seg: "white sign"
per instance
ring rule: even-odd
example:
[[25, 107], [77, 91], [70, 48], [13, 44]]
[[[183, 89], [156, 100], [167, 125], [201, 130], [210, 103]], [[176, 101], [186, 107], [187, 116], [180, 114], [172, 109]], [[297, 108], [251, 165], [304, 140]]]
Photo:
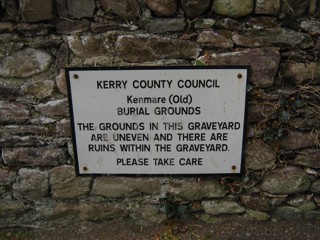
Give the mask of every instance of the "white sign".
[[154, 67], [150, 68], [67, 68], [69, 97], [75, 154], [78, 174], [234, 174], [241, 173], [243, 153], [247, 76], [247, 67], [224, 68], [204, 67]]

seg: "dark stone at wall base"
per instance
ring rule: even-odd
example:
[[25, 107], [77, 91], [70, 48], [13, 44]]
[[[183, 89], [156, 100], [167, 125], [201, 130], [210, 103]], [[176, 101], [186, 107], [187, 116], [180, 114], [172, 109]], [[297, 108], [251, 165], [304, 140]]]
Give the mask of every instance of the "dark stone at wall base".
[[278, 216], [285, 219], [295, 220], [302, 219], [303, 217], [303, 213], [298, 208], [287, 206], [284, 206], [276, 208], [275, 213]]
[[182, 8], [185, 13], [187, 18], [191, 18], [192, 19], [202, 14], [208, 9], [210, 4], [210, 0], [181, 0], [181, 4]]

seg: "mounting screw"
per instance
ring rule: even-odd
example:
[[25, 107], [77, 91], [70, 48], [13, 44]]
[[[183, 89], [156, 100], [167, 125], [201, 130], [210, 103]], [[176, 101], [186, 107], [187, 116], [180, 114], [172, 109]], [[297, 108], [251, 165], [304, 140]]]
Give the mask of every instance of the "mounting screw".
[[89, 169], [87, 167], [83, 167], [83, 170], [86, 171]]
[[74, 78], [77, 79], [79, 78], [78, 74], [74, 74]]
[[230, 168], [232, 168], [232, 170], [236, 170], [237, 167], [234, 165]]
[[242, 74], [238, 74], [237, 76], [240, 80], [242, 78]]

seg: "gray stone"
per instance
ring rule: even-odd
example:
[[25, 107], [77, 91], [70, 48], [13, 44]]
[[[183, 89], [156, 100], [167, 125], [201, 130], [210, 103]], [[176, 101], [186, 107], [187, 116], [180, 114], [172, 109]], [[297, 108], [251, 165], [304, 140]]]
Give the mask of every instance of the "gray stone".
[[138, 19], [141, 15], [141, 9], [138, 0], [125, 0], [121, 1], [115, 0], [100, 0], [100, 3], [103, 10], [108, 11], [114, 12], [117, 15], [124, 19], [129, 20], [133, 20]]
[[298, 16], [303, 14], [306, 13], [309, 6], [309, 4], [310, 0], [298, 0], [300, 1], [292, 0], [281, 0], [281, 10], [285, 13], [292, 16]]
[[120, 58], [126, 61], [140, 63], [150, 61], [160, 60], [165, 59], [182, 59], [189, 58], [194, 59], [198, 56], [201, 49], [198, 45], [189, 41], [166, 38], [167, 37], [160, 37], [153, 35], [140, 34], [135, 36], [131, 35], [123, 35], [118, 37], [116, 44], [118, 53]]
[[48, 179], [49, 175], [48, 171], [42, 171], [38, 169], [31, 169], [21, 168], [18, 173], [18, 181], [14, 183], [12, 187], [13, 191], [13, 195], [18, 199], [25, 199], [33, 201], [42, 199], [43, 198], [48, 196], [49, 192], [49, 188]]
[[207, 29], [213, 27], [215, 25], [216, 21], [215, 19], [207, 18], [198, 18], [195, 20], [194, 27], [197, 29]]
[[47, 20], [51, 20], [54, 18], [53, 11], [53, 1], [51, 0], [44, 1], [42, 0], [19, 0], [20, 7], [20, 11], [23, 19], [26, 22], [33, 22]]
[[216, 26], [220, 28], [231, 30], [240, 30], [240, 31], [244, 29], [244, 24], [231, 18], [224, 18], [222, 19], [221, 19], [216, 22]]
[[202, 204], [204, 211], [208, 214], [214, 215], [223, 214], [243, 213], [245, 210], [244, 208], [237, 203], [223, 200], [213, 200], [209, 201], [203, 201]]
[[78, 203], [62, 202], [52, 202], [52, 203], [42, 206], [38, 206], [39, 212], [41, 212], [41, 215], [45, 217], [45, 219], [53, 221], [63, 219], [63, 221], [69, 220], [70, 219], [72, 220], [79, 219], [80, 212], [80, 208]]
[[250, 17], [246, 22], [246, 26], [255, 29], [259, 29], [274, 28], [278, 26], [278, 22], [277, 18], [273, 17]]
[[207, 198], [217, 198], [226, 196], [227, 190], [223, 189], [221, 185], [215, 180], [203, 180], [198, 182], [197, 179], [175, 179], [170, 182], [170, 188], [167, 192], [178, 196], [183, 199], [188, 200], [199, 200]]
[[65, 0], [56, 0], [57, 10], [60, 17], [61, 18], [69, 18], [69, 14], [67, 1]]
[[67, 88], [67, 84], [65, 70], [64, 68], [61, 68], [58, 75], [57, 74], [56, 80], [56, 84], [58, 88], [61, 93], [67, 96], [68, 94]]
[[298, 220], [303, 218], [303, 215], [302, 211], [297, 208], [288, 206], [283, 206], [275, 209], [275, 214], [282, 218], [287, 219], [294, 220]]
[[27, 166], [55, 166], [62, 163], [66, 163], [67, 159], [66, 151], [60, 148], [45, 147], [39, 148], [30, 147], [26, 148], [19, 147], [17, 148], [4, 148], [2, 151], [2, 157], [5, 163], [10, 166], [22, 166], [20, 165]]
[[230, 17], [242, 17], [250, 14], [253, 13], [254, 7], [254, 0], [217, 0], [213, 1], [213, 9], [217, 14]]
[[161, 185], [158, 178], [144, 178], [122, 177], [100, 177], [96, 178], [92, 189], [92, 195], [98, 195], [113, 198], [120, 198], [131, 197], [136, 196], [142, 193], [149, 194], [159, 194]]
[[5, 2], [5, 17], [4, 15], [5, 20], [11, 21], [15, 21], [19, 20], [18, 4], [20, 4], [17, 1], [7, 0]]
[[14, 30], [14, 24], [10, 22], [0, 22], [0, 33], [12, 33]]
[[301, 194], [299, 194], [291, 197], [287, 200], [287, 204], [289, 204], [289, 205], [297, 208], [304, 212], [307, 211], [315, 210], [317, 208], [316, 204], [312, 201], [308, 200], [306, 196]]
[[70, 120], [68, 119], [63, 119], [58, 122], [57, 121], [56, 128], [56, 133], [60, 136], [71, 137], [71, 127]]
[[170, 17], [171, 16], [175, 14], [177, 10], [178, 2], [177, 0], [144, 0], [144, 1], [149, 9], [150, 9], [158, 16]]
[[303, 82], [308, 81], [309, 83], [316, 84], [320, 82], [320, 62], [302, 63], [289, 61], [283, 64], [281, 73], [284, 78], [289, 80], [295, 83], [296, 84]]
[[90, 26], [92, 32], [97, 33], [101, 33], [109, 31], [118, 30], [131, 30], [135, 29], [136, 26], [131, 25], [127, 24], [123, 24], [116, 21], [114, 21], [108, 20], [110, 21], [92, 22]]
[[89, 204], [85, 203], [81, 203], [79, 206], [79, 218], [83, 221], [102, 221], [110, 219], [126, 217], [128, 216], [128, 212], [120, 207], [114, 204], [108, 204], [104, 203], [96, 204], [89, 203]]
[[306, 148], [314, 146], [317, 139], [313, 136], [311, 132], [304, 132], [290, 131], [286, 136], [282, 137], [280, 141], [280, 145], [281, 149], [288, 151], [293, 150]]
[[14, 200], [10, 200], [0, 199], [0, 215], [3, 217], [8, 217], [8, 215], [15, 215], [15, 216], [22, 213], [28, 209], [28, 207], [21, 201]]
[[245, 206], [251, 209], [258, 211], [269, 211], [272, 207], [267, 197], [262, 196], [258, 195], [241, 195], [241, 200]]
[[197, 41], [203, 46], [210, 48], [232, 48], [234, 44], [233, 44], [232, 40], [231, 40], [216, 32], [212, 31], [202, 31], [198, 36], [198, 37]]
[[249, 216], [257, 220], [262, 221], [266, 221], [270, 218], [269, 214], [268, 214], [264, 212], [256, 211], [252, 210], [248, 210], [247, 212]]
[[232, 39], [236, 45], [244, 47], [258, 47], [279, 46], [285, 46], [307, 48], [312, 47], [314, 43], [312, 38], [307, 34], [295, 31], [290, 29], [277, 27], [273, 28], [247, 30], [242, 34], [237, 34], [233, 35]]
[[319, 210], [316, 210], [312, 211], [308, 211], [304, 213], [304, 218], [308, 220], [312, 220], [319, 221], [320, 219], [320, 212]]
[[300, 27], [301, 25], [301, 28], [309, 33], [310, 35], [315, 36], [319, 36], [320, 34], [320, 21], [312, 21], [308, 20], [310, 21], [302, 21]]
[[21, 123], [26, 122], [29, 118], [29, 112], [28, 107], [27, 105], [20, 102], [19, 102], [0, 101], [0, 123]]
[[39, 112], [45, 116], [53, 117], [58, 116], [68, 116], [69, 114], [68, 103], [68, 99], [58, 99], [60, 100], [56, 100], [50, 101], [46, 103], [42, 103], [35, 106], [35, 110]]
[[95, 7], [95, 1], [93, 0], [80, 0], [82, 1], [74, 0], [66, 0], [68, 7], [68, 9], [69, 17], [73, 19], [90, 18], [92, 18], [94, 13]]
[[50, 54], [43, 50], [28, 48], [22, 50], [5, 57], [0, 64], [0, 76], [3, 77], [8, 78], [12, 77], [27, 78], [39, 73], [47, 71], [50, 67], [53, 61], [53, 59]]
[[184, 31], [185, 25], [185, 20], [182, 18], [169, 18], [171, 19], [163, 18], [155, 18], [157, 19], [153, 19], [149, 22], [148, 22], [146, 27], [149, 32], [152, 33], [157, 33], [176, 32], [180, 32]]
[[[11, 184], [15, 181], [16, 177], [16, 172], [11, 170], [8, 168], [9, 169], [1, 168], [0, 169], [0, 185], [9, 185]], [[3, 153], [2, 154], [3, 156]]]
[[301, 151], [300, 151], [296, 157], [293, 161], [291, 161], [292, 164], [299, 165], [307, 167], [316, 168], [320, 169], [320, 160], [319, 162], [320, 156], [320, 150], [314, 149], [306, 149]]
[[50, 172], [50, 177], [51, 193], [54, 198], [65, 198], [63, 199], [71, 198], [75, 198], [86, 194], [89, 190], [91, 179], [90, 177], [77, 177], [73, 166], [65, 165], [53, 168]]
[[36, 98], [41, 99], [48, 97], [51, 95], [54, 89], [54, 81], [48, 80], [43, 80], [45, 81], [40, 81], [28, 83], [24, 84], [21, 88], [23, 92], [27, 94], [34, 95]]
[[310, 188], [310, 191], [317, 194], [320, 194], [320, 180], [317, 180], [313, 182]]
[[106, 41], [105, 40], [102, 36], [98, 35], [85, 34], [87, 35], [77, 36], [68, 36], [67, 38], [69, 47], [76, 56], [83, 58], [88, 58], [92, 57], [110, 55], [110, 50], [108, 50], [109, 46], [106, 45]]
[[205, 57], [204, 55], [198, 59], [207, 63], [207, 65], [249, 65], [251, 68], [251, 75], [249, 79], [251, 83], [261, 88], [266, 88], [272, 86], [275, 78], [280, 60], [280, 55], [278, 49], [272, 48], [263, 48], [259, 49], [252, 49], [233, 52], [229, 52], [218, 54], [212, 54]]
[[298, 130], [305, 131], [313, 131], [311, 130], [320, 128], [320, 124], [319, 120], [317, 116], [300, 116], [302, 117], [297, 117], [290, 119], [290, 125], [294, 128]]
[[245, 157], [245, 168], [248, 168], [254, 170], [270, 169], [271, 168], [275, 165], [276, 157], [276, 153], [270, 149], [270, 147], [260, 139], [255, 139], [253, 140], [248, 142], [246, 146]]
[[191, 18], [192, 19], [199, 16], [205, 12], [209, 8], [210, 4], [210, 0], [181, 0], [181, 6], [186, 15], [187, 18]]
[[255, 13], [257, 14], [272, 15], [276, 16], [279, 13], [280, 9], [280, 0], [256, 0], [255, 7]]
[[167, 217], [165, 214], [161, 213], [159, 213], [159, 206], [156, 205], [144, 204], [142, 206], [131, 213], [130, 216], [132, 218], [139, 224], [144, 226], [153, 225], [157, 225], [167, 219]]
[[0, 134], [1, 137], [10, 136], [14, 136], [34, 135], [40, 135], [46, 132], [48, 133], [49, 132], [49, 128], [45, 126], [35, 125], [8, 125], [2, 127]]
[[16, 26], [17, 31], [27, 37], [38, 36], [44, 36], [48, 35], [49, 30], [53, 28], [53, 25], [49, 24], [31, 24], [21, 23]]
[[302, 192], [308, 191], [311, 184], [308, 174], [304, 172], [301, 168], [290, 166], [278, 169], [265, 176], [261, 185], [262, 190], [274, 194], [294, 194]]
[[72, 21], [60, 21], [55, 24], [55, 26], [57, 33], [62, 34], [70, 34], [81, 33], [86, 31], [89, 30], [90, 26], [90, 22], [88, 20], [84, 19], [82, 20], [75, 20], [71, 22]]

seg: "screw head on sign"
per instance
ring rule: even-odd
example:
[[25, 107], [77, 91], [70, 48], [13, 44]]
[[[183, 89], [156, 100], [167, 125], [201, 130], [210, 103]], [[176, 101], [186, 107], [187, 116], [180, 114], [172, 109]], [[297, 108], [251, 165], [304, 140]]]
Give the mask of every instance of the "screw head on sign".
[[242, 74], [238, 74], [237, 76], [240, 80], [242, 78]]
[[232, 170], [236, 170], [237, 167], [234, 165], [230, 168], [232, 168]]
[[86, 171], [89, 169], [87, 167], [83, 167], [83, 170]]
[[79, 78], [78, 74], [74, 74], [74, 78], [77, 79]]

